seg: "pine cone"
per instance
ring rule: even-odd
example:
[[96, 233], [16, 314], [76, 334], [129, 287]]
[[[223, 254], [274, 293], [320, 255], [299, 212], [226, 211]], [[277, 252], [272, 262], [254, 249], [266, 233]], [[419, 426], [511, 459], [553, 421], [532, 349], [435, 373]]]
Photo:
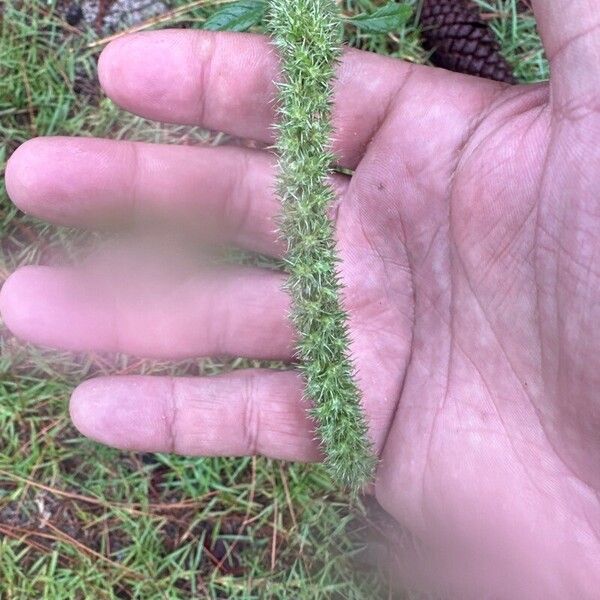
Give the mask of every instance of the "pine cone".
[[511, 67], [501, 54], [499, 44], [493, 32], [481, 17], [478, 8], [467, 0], [424, 0], [421, 15], [422, 38], [425, 49], [432, 51], [431, 62], [435, 65], [453, 71], [482, 77], [512, 84], [516, 83]]

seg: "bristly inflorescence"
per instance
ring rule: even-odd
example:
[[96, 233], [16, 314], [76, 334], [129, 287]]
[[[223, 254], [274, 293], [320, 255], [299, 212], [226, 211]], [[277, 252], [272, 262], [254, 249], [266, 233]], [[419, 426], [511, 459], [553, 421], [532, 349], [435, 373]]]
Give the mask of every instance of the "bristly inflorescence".
[[316, 421], [327, 464], [333, 476], [344, 485], [356, 490], [372, 479], [375, 461], [361, 404], [361, 397], [349, 351], [348, 319], [341, 302], [342, 287], [337, 270], [338, 262], [333, 225], [328, 216], [328, 210], [334, 199], [334, 193], [328, 182], [335, 160], [331, 147], [332, 128], [331, 121], [334, 71], [340, 57], [343, 32], [342, 22], [334, 0], [270, 0], [269, 26], [274, 44], [280, 56], [283, 79], [279, 85], [277, 139], [277, 149], [279, 157], [278, 192], [282, 205], [280, 231], [287, 244], [285, 266], [289, 275], [287, 287], [292, 299], [292, 318], [299, 335], [297, 350], [306, 384], [305, 394], [313, 406], [311, 413]]

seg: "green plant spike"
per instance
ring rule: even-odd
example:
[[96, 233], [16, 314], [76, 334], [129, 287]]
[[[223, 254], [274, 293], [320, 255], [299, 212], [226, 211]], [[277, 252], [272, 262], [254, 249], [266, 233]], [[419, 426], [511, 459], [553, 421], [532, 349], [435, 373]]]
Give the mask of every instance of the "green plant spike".
[[349, 352], [348, 317], [342, 306], [341, 296], [343, 291], [337, 268], [339, 261], [336, 251], [334, 229], [327, 212], [334, 199], [334, 193], [328, 182], [335, 160], [330, 145], [332, 134], [331, 120], [334, 71], [340, 57], [343, 34], [342, 20], [333, 0], [270, 0], [268, 26], [280, 58], [283, 80], [278, 85], [279, 98], [276, 148], [279, 156], [277, 191], [282, 205], [280, 232], [287, 244], [285, 267], [289, 275], [287, 287], [292, 299], [292, 320], [299, 334], [297, 353], [306, 384], [305, 395], [312, 404], [311, 414], [316, 421], [320, 439], [331, 474], [339, 483], [356, 491], [372, 479], [376, 463], [361, 405], [361, 395], [355, 379], [355, 372]]

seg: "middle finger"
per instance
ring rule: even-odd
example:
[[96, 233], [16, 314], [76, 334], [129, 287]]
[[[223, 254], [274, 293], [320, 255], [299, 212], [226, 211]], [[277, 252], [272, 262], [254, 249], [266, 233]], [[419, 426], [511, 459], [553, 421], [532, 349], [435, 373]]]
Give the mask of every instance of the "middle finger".
[[[81, 138], [48, 137], [34, 139], [21, 146], [12, 156], [6, 169], [6, 186], [11, 199], [24, 211], [58, 224], [94, 228], [103, 222], [115, 220], [129, 222], [138, 219], [170, 220], [176, 223], [182, 223], [194, 233], [201, 230], [221, 237], [219, 241], [231, 242], [243, 248], [279, 257], [285, 248], [278, 236], [275, 219], [280, 207], [274, 192], [275, 160], [270, 153], [235, 147], [206, 148]], [[336, 176], [333, 183], [341, 194], [349, 178]]]

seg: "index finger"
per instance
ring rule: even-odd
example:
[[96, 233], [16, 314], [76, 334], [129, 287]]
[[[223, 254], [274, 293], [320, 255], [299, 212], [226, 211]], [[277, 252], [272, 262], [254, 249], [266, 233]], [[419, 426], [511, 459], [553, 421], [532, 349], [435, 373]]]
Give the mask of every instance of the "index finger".
[[[279, 77], [278, 58], [268, 39], [258, 35], [186, 30], [165, 30], [130, 35], [112, 42], [102, 53], [99, 64], [99, 76], [106, 93], [123, 108], [150, 119], [181, 124], [197, 125], [266, 143], [273, 142], [273, 126], [275, 119], [276, 81]], [[447, 97], [482, 88], [487, 89], [485, 84], [457, 75], [361, 51], [346, 50], [338, 69], [335, 93], [334, 124], [335, 135], [334, 150], [341, 165], [354, 168], [391, 107], [399, 97], [399, 90], [410, 106], [421, 108], [423, 104], [444, 108]], [[404, 118], [411, 119], [410, 108]]]

